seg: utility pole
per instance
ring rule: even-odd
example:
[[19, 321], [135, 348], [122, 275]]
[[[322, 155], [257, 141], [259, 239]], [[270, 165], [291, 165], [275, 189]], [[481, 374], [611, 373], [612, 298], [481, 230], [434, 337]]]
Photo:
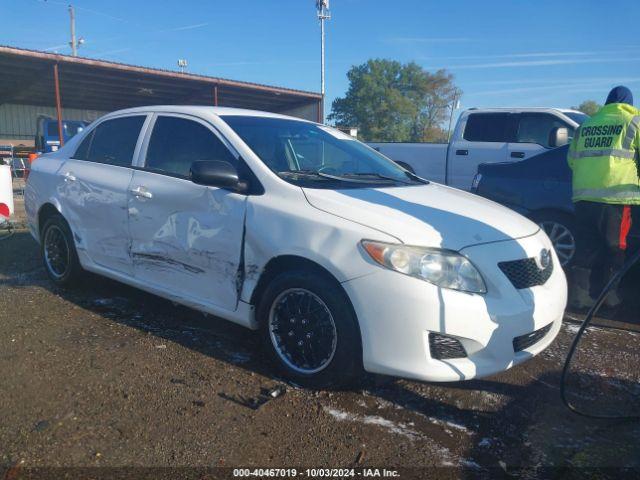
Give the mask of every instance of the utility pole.
[[321, 85], [322, 105], [324, 108], [325, 86], [325, 20], [329, 20], [331, 17], [329, 10], [329, 0], [316, 0], [317, 15], [320, 22], [321, 34]]
[[77, 48], [75, 28], [75, 11], [73, 5], [70, 4], [68, 8], [70, 17], [71, 40], [70, 44], [72, 51], [72, 56], [77, 56]]
[[80, 38], [76, 40], [75, 17], [75, 10], [73, 5], [69, 4], [68, 9], [70, 17], [70, 24], [71, 40], [68, 44], [71, 46], [72, 56], [77, 57], [77, 51], [78, 47], [84, 43], [84, 39]]

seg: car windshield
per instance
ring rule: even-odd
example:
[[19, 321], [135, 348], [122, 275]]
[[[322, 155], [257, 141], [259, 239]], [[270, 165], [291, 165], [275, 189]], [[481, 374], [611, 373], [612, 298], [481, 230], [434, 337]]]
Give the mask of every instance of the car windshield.
[[591, 117], [590, 116], [584, 113], [578, 112], [564, 112], [565, 115], [574, 121], [579, 125], [580, 125], [586, 120]]
[[403, 169], [387, 158], [353, 138], [335, 129], [309, 122], [277, 118], [227, 115], [221, 117], [272, 171], [291, 183], [302, 184], [323, 188], [345, 187], [350, 188], [365, 187], [370, 184], [397, 185], [422, 184], [427, 182]]

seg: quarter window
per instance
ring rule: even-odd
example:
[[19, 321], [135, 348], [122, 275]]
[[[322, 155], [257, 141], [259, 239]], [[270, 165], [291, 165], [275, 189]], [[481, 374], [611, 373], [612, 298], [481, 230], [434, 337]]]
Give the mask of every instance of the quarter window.
[[210, 130], [198, 122], [177, 117], [161, 116], [157, 118], [150, 140], [146, 157], [146, 166], [149, 170], [176, 175], [183, 177], [189, 177], [191, 164], [196, 161], [207, 160], [218, 160], [236, 164], [237, 162], [235, 158], [219, 138]]
[[84, 139], [74, 154], [74, 158], [112, 165], [129, 167], [132, 163], [133, 156], [140, 131], [145, 120], [145, 116], [132, 116], [108, 120], [101, 123]]
[[463, 137], [466, 141], [485, 142], [506, 142], [510, 141], [511, 136], [510, 132], [511, 128], [510, 119], [510, 115], [505, 113], [473, 113], [468, 116]]

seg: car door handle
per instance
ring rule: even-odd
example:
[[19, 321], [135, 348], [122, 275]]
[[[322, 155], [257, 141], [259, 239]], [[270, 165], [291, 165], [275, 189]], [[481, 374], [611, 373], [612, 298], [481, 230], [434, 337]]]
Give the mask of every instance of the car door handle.
[[465, 156], [468, 155], [468, 150], [464, 149], [466, 150], [456, 150], [456, 155], [461, 155]]
[[525, 156], [525, 152], [518, 151], [514, 151], [509, 155], [513, 158], [524, 158]]
[[151, 199], [153, 198], [153, 194], [144, 187], [143, 186], [139, 186], [135, 188], [130, 190], [130, 191], [135, 197], [142, 198]]
[[77, 179], [71, 172], [67, 172], [63, 175], [64, 181], [71, 182], [75, 182]]

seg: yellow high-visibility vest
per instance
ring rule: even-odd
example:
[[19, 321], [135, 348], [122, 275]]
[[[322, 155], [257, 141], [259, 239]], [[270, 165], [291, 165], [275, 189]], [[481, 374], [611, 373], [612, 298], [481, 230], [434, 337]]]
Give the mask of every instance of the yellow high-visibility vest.
[[589, 201], [612, 204], [640, 205], [640, 183], [638, 161], [640, 150], [640, 110], [622, 102], [603, 106], [594, 116], [587, 120], [577, 129], [568, 153], [568, 163], [573, 172], [573, 201]]

